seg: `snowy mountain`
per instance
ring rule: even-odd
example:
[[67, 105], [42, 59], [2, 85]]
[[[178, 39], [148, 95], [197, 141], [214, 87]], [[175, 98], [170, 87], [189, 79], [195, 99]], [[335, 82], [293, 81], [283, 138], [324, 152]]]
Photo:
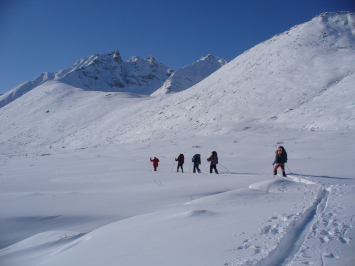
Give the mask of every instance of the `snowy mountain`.
[[[158, 95], [154, 97], [123, 92], [92, 91], [69, 83], [71, 70], [53, 74], [57, 79], [47, 73], [33, 82], [34, 89], [0, 109], [0, 203], [0, 266], [50, 266], [143, 265], [166, 266], [224, 265], [228, 266], [323, 265], [354, 266], [355, 212], [354, 143], [355, 91], [355, 13], [339, 12], [322, 14], [250, 49], [192, 87], [178, 92]], [[288, 152], [287, 177], [273, 176], [275, 151], [282, 144]], [[75, 81], [81, 72], [82, 80], [102, 83], [88, 77], [97, 77], [96, 67], [88, 59], [77, 63], [78, 73], [72, 75]], [[213, 151], [218, 151], [219, 175], [211, 174], [207, 159]], [[201, 154], [201, 174], [192, 173], [192, 155]], [[177, 172], [175, 158], [181, 153], [185, 154], [184, 173]], [[101, 59], [98, 64], [115, 73], [111, 55], [108, 65]], [[150, 159], [155, 156], [160, 159], [158, 171], [153, 171]]]
[[[1, 109], [0, 118], [8, 126], [1, 129], [0, 142], [10, 146], [14, 149], [30, 147], [69, 147], [76, 148], [159, 139], [163, 136], [169, 138], [190, 132], [195, 136], [228, 135], [232, 136], [242, 130], [261, 128], [278, 128], [310, 130], [351, 130], [354, 126], [354, 92], [352, 84], [355, 84], [355, 60], [354, 13], [325, 13], [304, 24], [297, 26], [262, 43], [247, 51], [194, 86], [181, 92], [158, 97], [149, 97], [133, 98], [121, 93], [89, 92], [63, 83], [59, 80], [47, 81], [11, 104]], [[87, 64], [93, 69], [89, 59], [75, 65], [74, 69], [80, 69], [77, 73], [83, 73]], [[71, 77], [62, 72], [56, 76]]]
[[123, 91], [133, 93], [149, 95], [163, 84], [166, 79], [170, 76], [172, 70], [157, 61], [151, 56], [145, 60], [135, 56], [126, 61], [123, 61], [118, 51], [113, 51], [112, 53], [104, 54], [94, 54], [89, 57], [80, 59], [70, 68], [65, 69], [55, 73], [44, 73], [33, 80], [19, 85], [0, 97], [0, 107], [9, 103], [31, 90], [48, 81], [52, 80], [57, 81], [90, 91], [99, 91], [112, 92]]
[[180, 69], [173, 73], [165, 82], [162, 87], [153, 93], [152, 96], [162, 95], [166, 94], [171, 93], [182, 91], [191, 87], [207, 77], [224, 65], [228, 63], [228, 61], [219, 57], [215, 57], [209, 54], [196, 62], [190, 65]]

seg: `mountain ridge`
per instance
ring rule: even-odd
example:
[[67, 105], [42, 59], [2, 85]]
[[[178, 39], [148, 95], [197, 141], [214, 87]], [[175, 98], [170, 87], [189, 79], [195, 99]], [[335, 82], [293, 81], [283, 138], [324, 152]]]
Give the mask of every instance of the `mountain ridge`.
[[207, 77], [213, 73], [220, 68], [228, 63], [228, 61], [222, 58], [212, 56], [210, 53], [206, 56], [201, 58], [197, 61], [174, 72], [164, 83], [161, 87], [151, 94], [153, 96], [157, 96], [166, 94], [179, 92], [187, 89], [193, 86]]
[[[47, 72], [43, 73], [32, 80], [21, 84], [15, 87], [5, 94], [0, 97], [0, 108], [10, 103], [31, 90], [50, 80], [55, 80], [90, 91], [121, 92], [127, 92], [131, 93], [149, 95], [161, 87], [166, 80], [174, 73], [174, 71], [158, 61], [151, 55], [147, 58], [143, 59], [137, 56], [133, 56], [129, 59], [125, 61], [121, 58], [119, 51], [115, 50], [105, 54], [94, 54], [90, 56], [79, 59], [70, 67], [66, 68], [54, 73]], [[211, 71], [205, 71], [202, 67], [194, 71], [199, 74], [201, 80], [211, 73]], [[205, 60], [209, 59], [212, 57], [206, 56]], [[217, 69], [223, 65], [222, 64], [214, 68]]]
[[[43, 84], [17, 101], [0, 109], [0, 118], [8, 127], [1, 130], [0, 143], [10, 145], [14, 149], [22, 143], [21, 149], [27, 149], [31, 147], [76, 148], [145, 141], [153, 142], [163, 138], [171, 139], [188, 137], [197, 139], [202, 137], [213, 138], [217, 137], [231, 138], [244, 132], [276, 132], [280, 129], [302, 131], [328, 131], [351, 132], [355, 125], [355, 97], [353, 89], [355, 82], [355, 63], [354, 12], [333, 14], [329, 17], [319, 16], [306, 23], [296, 26], [289, 30], [253, 47], [189, 89], [163, 96], [134, 98], [128, 93], [87, 92], [59, 82], [48, 85]], [[69, 90], [64, 90], [63, 86], [70, 86]], [[24, 107], [27, 112], [21, 111]]]

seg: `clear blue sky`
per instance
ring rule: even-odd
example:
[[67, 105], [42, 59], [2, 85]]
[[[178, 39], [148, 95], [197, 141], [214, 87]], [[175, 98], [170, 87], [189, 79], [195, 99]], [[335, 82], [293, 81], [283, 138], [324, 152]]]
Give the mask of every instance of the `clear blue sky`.
[[124, 61], [133, 56], [146, 58], [151, 54], [159, 61], [176, 70], [194, 62], [205, 55], [210, 54], [232, 60], [245, 51], [277, 34], [285, 31], [294, 26], [308, 21], [320, 13], [339, 11], [355, 11], [355, 0], [173, 0], [169, 1], [154, 0], [0, 0], [0, 94], [8, 91], [19, 84], [32, 79], [44, 72], [55, 72], [71, 66], [77, 60], [95, 53], [107, 53], [118, 49]]

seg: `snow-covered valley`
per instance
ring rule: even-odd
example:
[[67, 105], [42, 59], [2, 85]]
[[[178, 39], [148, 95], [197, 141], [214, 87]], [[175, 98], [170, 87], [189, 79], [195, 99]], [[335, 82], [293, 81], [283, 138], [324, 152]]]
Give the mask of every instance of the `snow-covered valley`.
[[[354, 235], [354, 177], [351, 170], [354, 157], [349, 156], [348, 145], [353, 139], [354, 135], [340, 135], [335, 139], [333, 134], [329, 135], [315, 132], [301, 133], [286, 131], [276, 135], [271, 133], [262, 139], [258, 138], [258, 132], [238, 141], [202, 138], [198, 144], [191, 140], [158, 143], [124, 144], [111, 147], [95, 148], [49, 154], [23, 154], [2, 156], [1, 177], [1, 223], [2, 249], [0, 253], [1, 265], [123, 265], [304, 265], [308, 263], [315, 265], [352, 265], [354, 246], [351, 239]], [[288, 178], [273, 177], [271, 165], [278, 141], [289, 149]], [[211, 150], [218, 146], [220, 175], [209, 174], [209, 166], [205, 162]], [[195, 152], [202, 155], [201, 174], [193, 174], [190, 159]], [[184, 173], [177, 173], [175, 159], [179, 153], [185, 153]], [[157, 156], [160, 160], [158, 171], [154, 173], [149, 157]], [[322, 146], [322, 142], [329, 138], [328, 144]], [[330, 151], [339, 150], [336, 156]]]
[[[323, 14], [304, 24], [295, 27], [247, 51], [192, 87], [175, 93], [150, 96], [129, 92], [93, 91], [57, 80], [48, 80], [0, 109], [0, 184], [0, 265], [52, 265], [221, 265], [230, 266], [333, 265], [354, 266], [355, 204], [354, 149], [355, 85], [355, 26], [353, 12]], [[289, 160], [286, 166], [288, 177], [273, 176], [272, 164], [276, 148], [281, 145], [286, 148]], [[218, 151], [220, 175], [210, 174], [207, 159], [212, 151]], [[197, 153], [202, 155], [201, 174], [192, 173], [191, 157]], [[177, 172], [175, 159], [182, 152], [185, 156], [184, 173]], [[149, 159], [155, 156], [160, 159], [158, 171], [154, 171]]]

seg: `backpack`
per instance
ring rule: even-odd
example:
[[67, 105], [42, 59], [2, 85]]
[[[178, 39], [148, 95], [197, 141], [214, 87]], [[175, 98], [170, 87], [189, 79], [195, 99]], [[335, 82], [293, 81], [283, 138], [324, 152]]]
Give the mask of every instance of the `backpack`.
[[283, 152], [282, 152], [281, 156], [283, 159], [285, 164], [287, 162], [288, 158], [287, 157], [287, 153], [284, 147], [282, 146], [278, 147], [281, 148], [282, 148]]
[[182, 164], [184, 163], [184, 155], [182, 154], [180, 154], [178, 158], [178, 162]]
[[201, 159], [200, 154], [195, 154], [194, 157], [194, 163], [197, 164], [201, 164]]
[[216, 164], [218, 164], [218, 157], [216, 151], [213, 151], [211, 157], [211, 163]]

